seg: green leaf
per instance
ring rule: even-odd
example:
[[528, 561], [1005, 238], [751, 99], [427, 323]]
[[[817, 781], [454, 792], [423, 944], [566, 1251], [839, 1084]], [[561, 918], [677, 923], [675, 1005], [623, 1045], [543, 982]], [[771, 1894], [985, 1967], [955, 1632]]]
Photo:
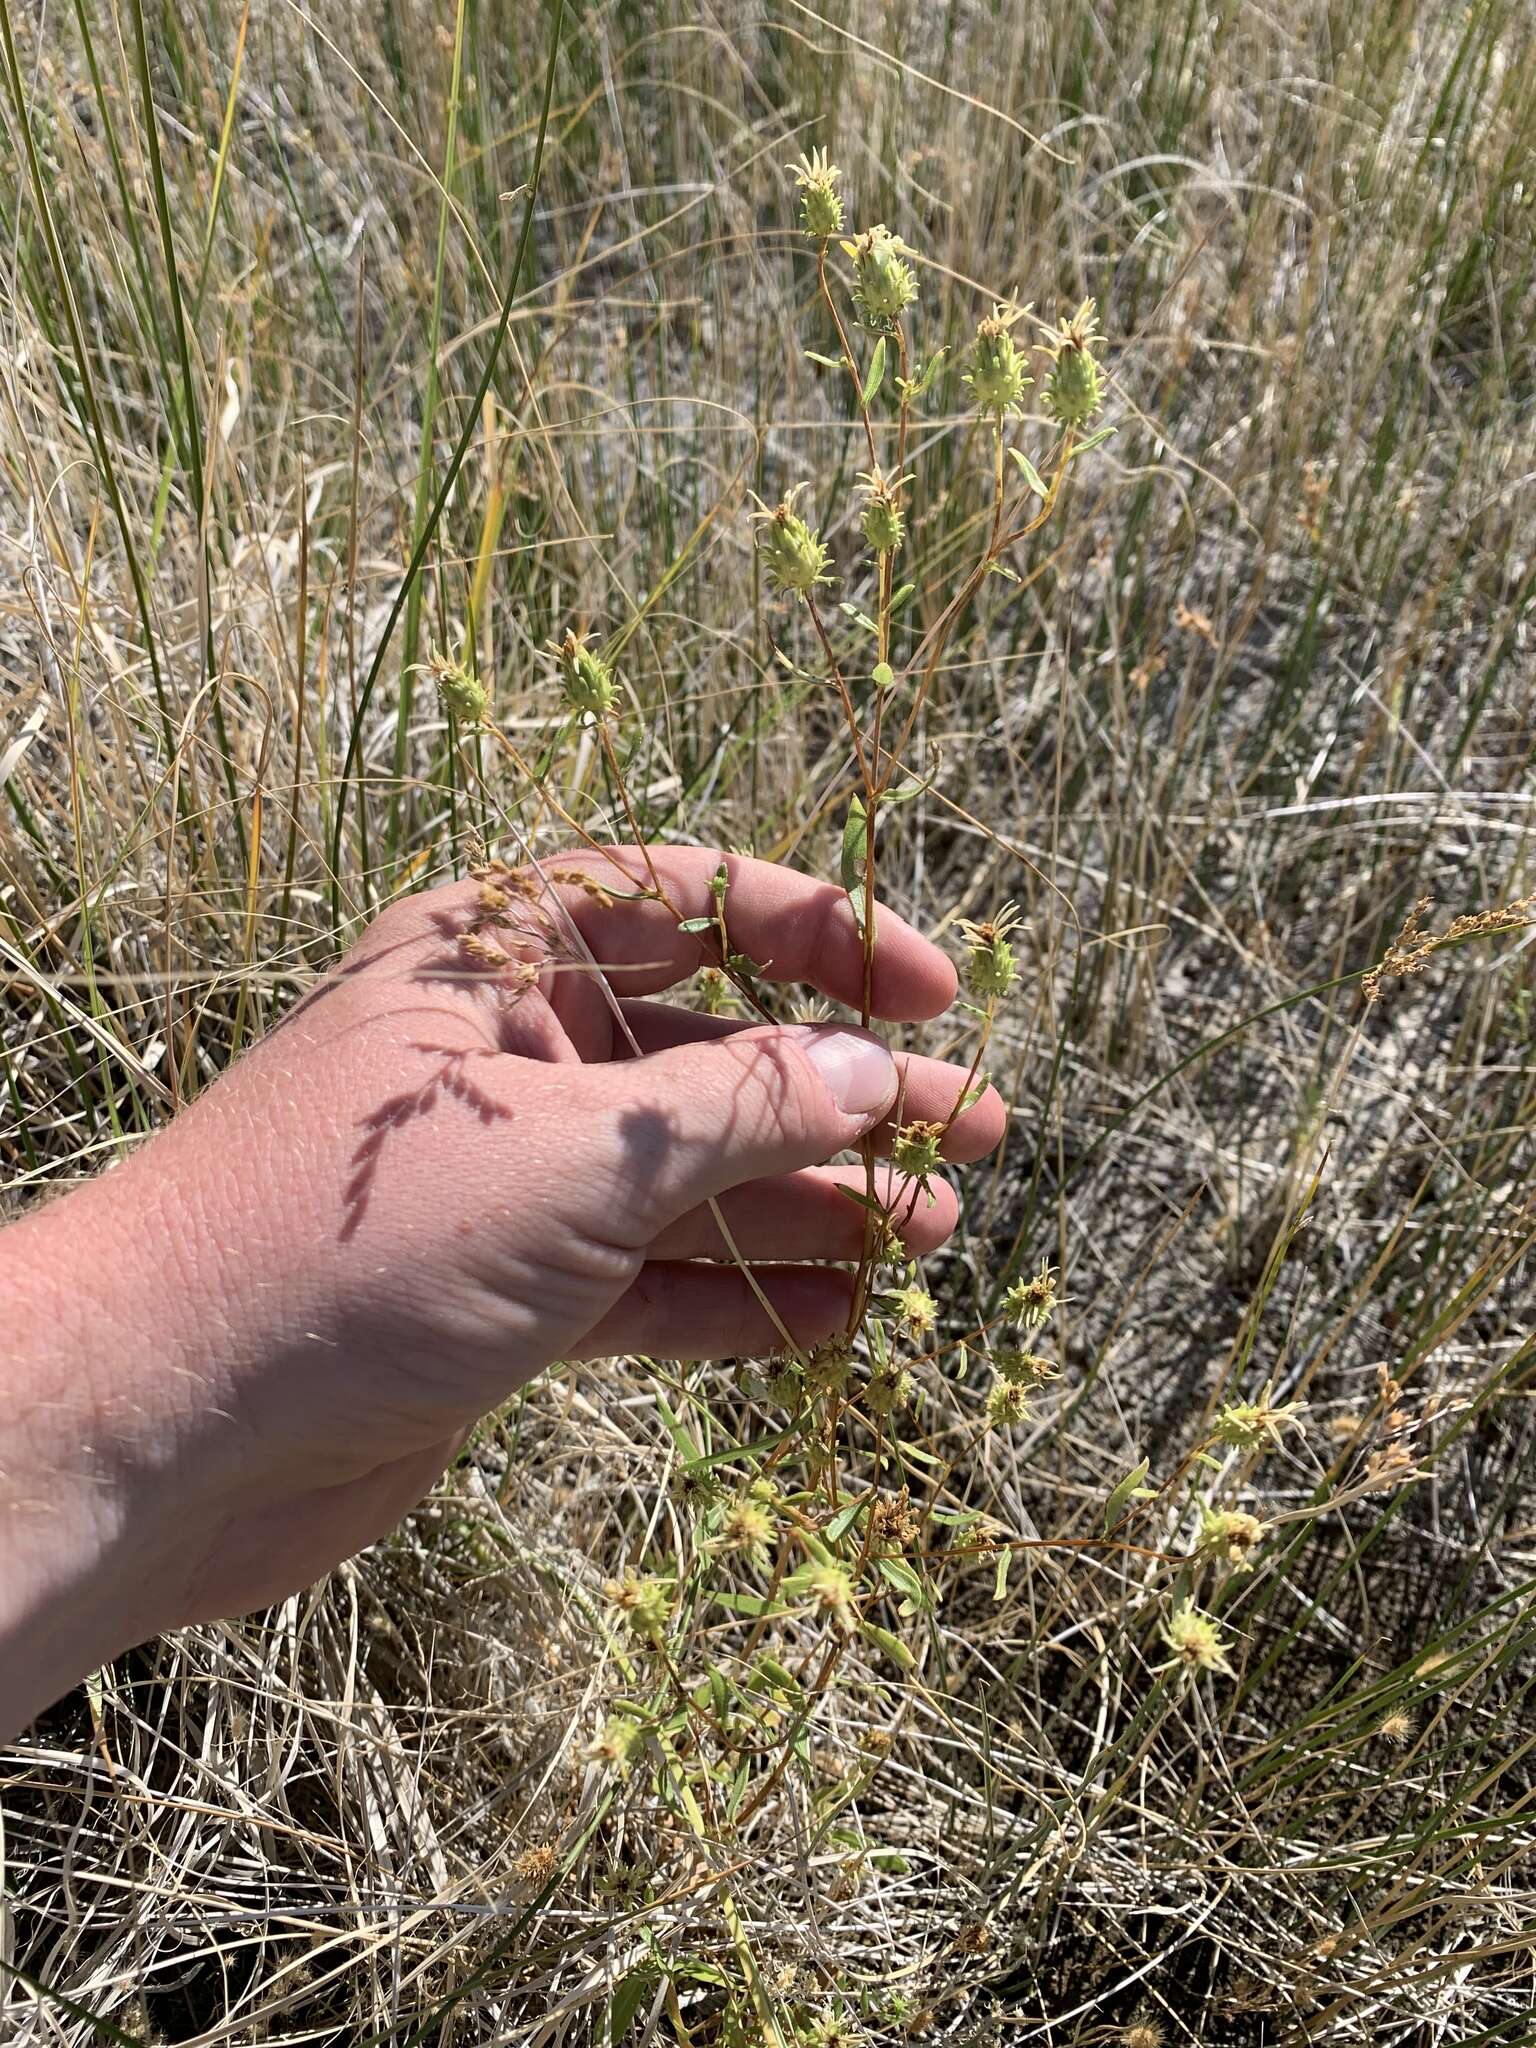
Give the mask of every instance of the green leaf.
[[804, 352], [808, 359], [819, 365], [832, 370], [841, 371], [848, 366], [846, 357], [832, 357], [807, 348]]
[[699, 1459], [699, 1447], [684, 1428], [659, 1389], [653, 1391], [653, 1398], [666, 1430], [685, 1466], [692, 1467]]
[[678, 931], [691, 934], [712, 932], [717, 928], [715, 918], [707, 916], [679, 920]]
[[824, 1527], [823, 1532], [826, 1541], [831, 1544], [839, 1543], [863, 1511], [865, 1504], [864, 1500], [857, 1500], [839, 1510]]
[[868, 854], [868, 825], [865, 807], [861, 798], [855, 794], [851, 800], [843, 837], [840, 862], [840, 875], [843, 886], [849, 897], [859, 929], [862, 935], [865, 918], [864, 884]]
[[1019, 468], [1029, 489], [1043, 501], [1048, 499], [1050, 493], [1029, 458], [1018, 447], [1010, 447], [1008, 453]]
[[1000, 576], [1016, 584], [1021, 581], [1019, 575], [1008, 565], [1000, 561], [995, 561], [989, 565], [988, 573]]
[[888, 689], [894, 685], [895, 675], [889, 663], [883, 661], [876, 664], [871, 673], [871, 679], [877, 688]]
[[881, 1575], [911, 1602], [915, 1610], [927, 1610], [933, 1604], [930, 1590], [912, 1567], [902, 1559], [883, 1557], [877, 1561]]
[[909, 603], [916, 590], [916, 583], [909, 582], [899, 587], [892, 597], [889, 609], [893, 617]]
[[646, 1998], [654, 1994], [660, 1982], [660, 1974], [653, 1966], [645, 1965], [631, 1971], [622, 1979], [614, 1992], [609, 2011], [609, 2043], [615, 2048], [627, 2036]]
[[1117, 426], [1112, 425], [1103, 428], [1083, 441], [1075, 445], [1072, 451], [1072, 460], [1098, 447], [1118, 431]]
[[999, 1603], [1005, 1598], [1013, 1553], [1010, 1547], [1005, 1547], [998, 1552], [994, 1583], [993, 1597], [994, 1603]]
[[861, 393], [862, 404], [867, 409], [880, 387], [883, 380], [886, 352], [884, 335], [877, 340]]
[[1154, 1497], [1154, 1490], [1146, 1488], [1144, 1484], [1149, 1472], [1149, 1461], [1144, 1459], [1122, 1478], [1113, 1489], [1106, 1502], [1104, 1525], [1106, 1533], [1114, 1527], [1132, 1500]]
[[845, 601], [840, 603], [840, 610], [849, 618], [873, 635], [877, 635], [879, 630], [875, 621], [865, 612], [851, 603]]

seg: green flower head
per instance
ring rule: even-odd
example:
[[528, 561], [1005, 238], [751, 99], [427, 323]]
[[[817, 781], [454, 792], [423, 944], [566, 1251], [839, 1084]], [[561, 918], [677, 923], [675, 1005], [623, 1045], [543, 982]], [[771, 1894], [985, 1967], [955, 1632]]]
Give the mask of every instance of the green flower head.
[[1019, 312], [997, 305], [990, 316], [979, 323], [973, 347], [971, 366], [963, 375], [980, 410], [1001, 413], [1018, 404], [1032, 380], [1025, 373], [1024, 360], [1008, 328]]
[[841, 231], [843, 224], [843, 202], [836, 188], [841, 172], [829, 162], [825, 149], [815, 148], [788, 167], [800, 192], [800, 222], [803, 232], [811, 238], [822, 241]]
[[882, 331], [889, 329], [918, 295], [918, 283], [913, 269], [905, 260], [907, 247], [883, 225], [877, 225], [842, 245], [854, 264], [855, 278], [853, 296], [866, 326]]
[[572, 710], [601, 718], [611, 715], [619, 703], [619, 687], [612, 669], [606, 661], [586, 644], [586, 637], [569, 630], [563, 640], [553, 644], [566, 701]]
[[1098, 343], [1094, 300], [1085, 300], [1071, 319], [1061, 324], [1052, 351], [1053, 367], [1046, 381], [1043, 394], [1046, 410], [1063, 427], [1078, 428], [1084, 426], [1099, 412], [1103, 403], [1103, 376], [1093, 351]]
[[771, 584], [803, 602], [818, 585], [833, 580], [828, 572], [829, 552], [817, 533], [795, 509], [796, 501], [807, 487], [801, 483], [785, 494], [777, 506], [760, 510], [756, 515], [758, 552]]

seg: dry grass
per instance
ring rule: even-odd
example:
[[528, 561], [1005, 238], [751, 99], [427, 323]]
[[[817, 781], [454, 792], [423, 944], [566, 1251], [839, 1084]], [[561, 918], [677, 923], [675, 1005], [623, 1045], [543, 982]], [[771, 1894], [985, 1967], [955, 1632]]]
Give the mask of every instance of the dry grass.
[[[1020, 901], [1027, 988], [990, 1060], [1016, 1107], [1006, 1154], [971, 1177], [962, 1235], [932, 1276], [954, 1333], [1045, 1257], [1065, 1275], [1054, 1381], [1028, 1430], [986, 1432], [982, 1371], [923, 1365], [908, 1480], [929, 1508], [928, 1611], [883, 1610], [913, 1668], [851, 1640], [808, 1716], [750, 1658], [814, 1670], [829, 1634], [818, 1616], [690, 1609], [671, 1646], [691, 1685], [722, 1669], [739, 1713], [773, 1739], [724, 1825], [696, 1819], [665, 1756], [620, 1775], [582, 1757], [625, 1684], [601, 1589], [621, 1569], [687, 1563], [699, 1534], [685, 1466], [771, 1434], [777, 1412], [748, 1379], [631, 1360], [553, 1377], [499, 1415], [401, 1534], [280, 1611], [152, 1646], [99, 1675], [0, 1760], [0, 2030], [15, 2041], [685, 2043], [787, 2038], [840, 2011], [877, 2040], [1262, 2043], [1531, 2041], [1532, 1582], [1532, 969], [1508, 919], [1362, 998], [1360, 983], [1428, 893], [1438, 932], [1531, 892], [1535, 84], [1516, 0], [1286, 7], [812, 8], [604, 4], [567, 15], [529, 247], [513, 272], [553, 18], [545, 9], [190, 5], [141, 18], [136, 0], [27, 11], [1, 0], [6, 244], [0, 439], [0, 1174], [16, 1206], [102, 1167], [207, 1081], [305, 986], [371, 904], [463, 866], [469, 841], [557, 843], [542, 794], [490, 756], [468, 777], [417, 664], [469, 651], [526, 756], [542, 761], [561, 724], [533, 650], [574, 619], [618, 641], [633, 691], [623, 767], [647, 829], [833, 870], [847, 776], [835, 709], [777, 659], [786, 621], [756, 584], [746, 500], [808, 474], [835, 536], [864, 447], [802, 346], [826, 347], [784, 164], [819, 140], [844, 164], [860, 220], [886, 219], [921, 251], [928, 332], [959, 346], [996, 295], [1102, 304], [1116, 434], [1012, 585], [990, 582], [948, 653], [911, 751], [933, 787], [898, 813], [881, 858], [888, 894], [931, 932]], [[1214, 1584], [1237, 1676], [1178, 1687], [1152, 1674], [1207, 1469], [1188, 1463], [1221, 1405], [1265, 1387], [1308, 1408], [1279, 1450], [1223, 1468], [1231, 1496], [1271, 1525], [1255, 1569]], [[975, 423], [955, 378], [916, 442], [921, 580], [941, 590], [973, 555]], [[550, 760], [550, 785], [594, 833], [616, 830], [603, 760], [589, 749]], [[1149, 1490], [1104, 1541], [1106, 1499], [1146, 1459]]]

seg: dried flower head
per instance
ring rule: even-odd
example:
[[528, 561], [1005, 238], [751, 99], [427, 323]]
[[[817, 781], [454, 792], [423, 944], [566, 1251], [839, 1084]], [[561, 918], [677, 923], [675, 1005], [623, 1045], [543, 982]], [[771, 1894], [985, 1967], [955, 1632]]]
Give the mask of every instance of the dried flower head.
[[1180, 1667], [1190, 1672], [1211, 1671], [1235, 1677], [1228, 1659], [1231, 1641], [1223, 1636], [1216, 1621], [1186, 1600], [1175, 1608], [1161, 1632], [1161, 1638], [1174, 1654], [1159, 1670]]
[[1084, 301], [1070, 320], [1062, 321], [1050, 350], [1054, 365], [1045, 382], [1043, 396], [1046, 410], [1061, 426], [1079, 429], [1097, 414], [1103, 403], [1103, 375], [1093, 351], [1100, 339], [1096, 331], [1095, 302], [1091, 298]]
[[519, 1852], [512, 1864], [512, 1875], [519, 1884], [538, 1886], [544, 1884], [553, 1875], [558, 1863], [558, 1850], [553, 1843], [541, 1843], [528, 1846]]
[[875, 1502], [871, 1510], [871, 1528], [874, 1542], [879, 1545], [903, 1549], [916, 1542], [922, 1531], [922, 1515], [912, 1504], [908, 1490], [904, 1487], [900, 1495], [883, 1497]]
[[1015, 1319], [1023, 1330], [1040, 1329], [1055, 1310], [1059, 1297], [1056, 1269], [1043, 1259], [1040, 1266], [1031, 1279], [1015, 1281], [1008, 1290], [1004, 1302], [1005, 1313]]
[[1391, 1746], [1397, 1749], [1405, 1746], [1414, 1733], [1414, 1721], [1409, 1713], [1401, 1709], [1394, 1709], [1383, 1718], [1376, 1731], [1377, 1735]]
[[461, 723], [474, 724], [484, 721], [490, 713], [490, 698], [488, 690], [465, 666], [440, 655], [433, 655], [428, 664], [440, 701], [446, 710]]
[[571, 710], [601, 718], [611, 715], [617, 708], [620, 693], [613, 671], [606, 661], [587, 645], [585, 637], [569, 630], [560, 642], [551, 644], [556, 656], [564, 695]]
[[904, 259], [911, 252], [881, 223], [841, 246], [853, 262], [855, 275], [853, 296], [866, 326], [883, 331], [890, 328], [919, 294], [915, 272]]
[[1212, 1433], [1216, 1440], [1233, 1448], [1249, 1452], [1269, 1450], [1279, 1445], [1287, 1428], [1301, 1428], [1299, 1419], [1307, 1404], [1303, 1402], [1276, 1403], [1271, 1400], [1272, 1387], [1267, 1383], [1255, 1403], [1233, 1402], [1224, 1405], [1217, 1416]]
[[1011, 992], [1017, 980], [1017, 967], [1010, 935], [1020, 927], [1022, 919], [1016, 906], [1009, 902], [992, 918], [980, 921], [960, 920], [957, 927], [968, 948], [963, 970], [966, 984], [971, 993], [983, 999], [1001, 999]]
[[1252, 1569], [1255, 1553], [1262, 1543], [1266, 1527], [1259, 1518], [1246, 1511], [1233, 1509], [1213, 1509], [1202, 1507], [1200, 1511], [1200, 1549], [1222, 1559], [1238, 1570]]
[[803, 602], [819, 584], [833, 580], [828, 572], [829, 552], [817, 533], [795, 509], [796, 502], [807, 486], [800, 483], [787, 492], [775, 507], [762, 506], [754, 516], [758, 529], [757, 539], [759, 556], [771, 584]]
[[1125, 2027], [1118, 2037], [1119, 2048], [1163, 2048], [1165, 2037], [1162, 2027], [1155, 2020], [1138, 2020]]
[[1012, 323], [1021, 317], [1021, 309], [995, 305], [992, 314], [979, 323], [973, 345], [970, 368], [964, 374], [964, 381], [970, 386], [977, 406], [983, 411], [1001, 413], [1018, 404], [1032, 380], [1026, 375], [1024, 360], [1009, 330]]
[[787, 167], [793, 177], [800, 194], [800, 225], [806, 236], [823, 241], [842, 230], [845, 207], [836, 186], [842, 172], [829, 161], [825, 148], [814, 148]]
[[905, 476], [888, 479], [878, 469], [858, 474], [862, 502], [860, 520], [862, 535], [873, 553], [884, 555], [895, 552], [902, 546], [905, 535], [904, 519], [900, 507], [900, 491], [910, 479]]

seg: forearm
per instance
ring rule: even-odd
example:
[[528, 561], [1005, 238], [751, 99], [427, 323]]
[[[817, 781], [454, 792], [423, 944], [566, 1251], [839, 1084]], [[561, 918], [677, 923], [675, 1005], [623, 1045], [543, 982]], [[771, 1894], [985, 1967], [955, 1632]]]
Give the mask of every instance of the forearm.
[[[158, 1423], [152, 1381], [157, 1369], [146, 1319], [121, 1295], [137, 1293], [150, 1275], [121, 1284], [116, 1225], [101, 1183], [0, 1231], [0, 1695], [0, 1739], [12, 1734], [92, 1669], [156, 1630], [155, 1597], [164, 1591], [173, 1513], [155, 1483], [152, 1437]], [[108, 1374], [124, 1395], [119, 1405], [104, 1397]]]

